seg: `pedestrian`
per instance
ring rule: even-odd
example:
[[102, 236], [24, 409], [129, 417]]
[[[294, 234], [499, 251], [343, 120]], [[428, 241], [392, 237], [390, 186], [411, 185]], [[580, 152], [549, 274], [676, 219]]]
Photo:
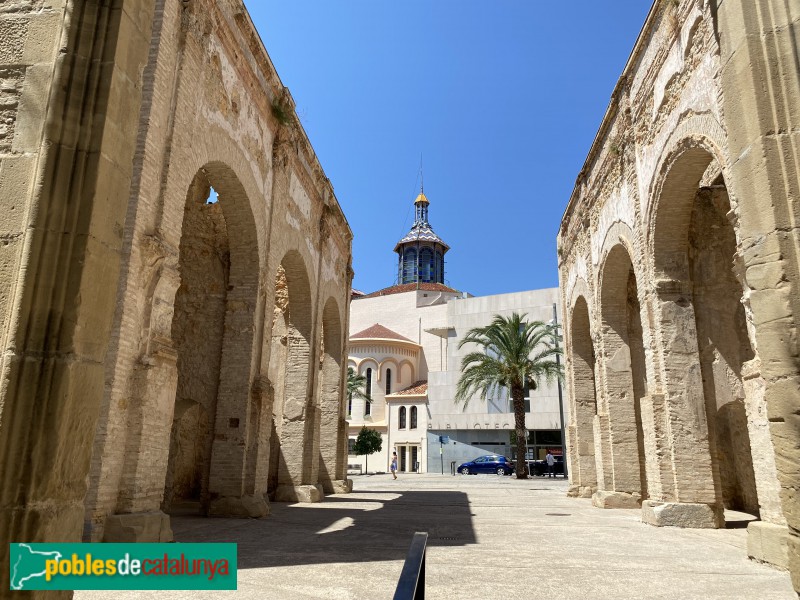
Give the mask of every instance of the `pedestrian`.
[[390, 469], [394, 479], [396, 480], [397, 478], [396, 472], [397, 470], [397, 453], [393, 451], [393, 454], [391, 462]]
[[545, 459], [547, 466], [547, 473], [549, 477], [555, 477], [554, 468], [555, 458], [548, 449]]

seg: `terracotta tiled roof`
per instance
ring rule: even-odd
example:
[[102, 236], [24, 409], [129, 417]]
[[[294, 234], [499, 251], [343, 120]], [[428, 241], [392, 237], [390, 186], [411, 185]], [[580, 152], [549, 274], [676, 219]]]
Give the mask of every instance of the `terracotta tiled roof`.
[[394, 395], [420, 395], [427, 394], [428, 384], [428, 380], [421, 380], [414, 383], [409, 387], [403, 390], [394, 393]]
[[363, 296], [361, 298], [370, 298], [394, 294], [415, 291], [432, 291], [437, 292], [462, 293], [441, 283], [419, 283], [413, 282], [411, 283], [403, 284], [391, 286]]
[[372, 326], [362, 331], [350, 336], [350, 339], [369, 338], [392, 339], [407, 341], [413, 341], [381, 325], [376, 323]]

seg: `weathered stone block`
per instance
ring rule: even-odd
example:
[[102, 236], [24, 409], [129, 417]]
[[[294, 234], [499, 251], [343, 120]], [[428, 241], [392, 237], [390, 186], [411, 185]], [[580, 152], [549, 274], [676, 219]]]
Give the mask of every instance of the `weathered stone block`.
[[788, 551], [789, 537], [789, 531], [787, 527], [758, 521], [749, 523], [747, 530], [747, 548], [749, 557], [759, 561], [768, 563], [783, 569], [787, 569], [789, 565]]
[[218, 517], [249, 518], [261, 518], [269, 515], [270, 511], [269, 504], [263, 497], [247, 496], [240, 497], [225, 497], [216, 499], [210, 503], [207, 516]]
[[303, 485], [296, 486], [288, 485], [282, 485], [277, 488], [275, 495], [275, 501], [282, 502], [316, 503], [321, 501], [324, 496], [321, 486]]
[[106, 518], [103, 541], [119, 543], [141, 543], [145, 542], [156, 543], [170, 542], [174, 540], [170, 524], [169, 516], [160, 511], [158, 512], [122, 514], [112, 515]]
[[573, 485], [568, 489], [567, 495], [568, 497], [583, 498], [592, 498], [596, 491], [596, 488], [587, 486]]
[[607, 491], [596, 491], [592, 496], [592, 504], [596, 507], [606, 509], [638, 509], [641, 504], [641, 495], [634, 493]]
[[689, 528], [720, 528], [723, 523], [722, 515], [720, 510], [708, 504], [696, 503], [667, 503], [647, 500], [642, 503], [642, 522], [659, 527], [667, 526]]
[[330, 494], [347, 494], [352, 492], [353, 485], [353, 481], [349, 479], [342, 480], [338, 480], [329, 482], [329, 485], [323, 485], [324, 492]]

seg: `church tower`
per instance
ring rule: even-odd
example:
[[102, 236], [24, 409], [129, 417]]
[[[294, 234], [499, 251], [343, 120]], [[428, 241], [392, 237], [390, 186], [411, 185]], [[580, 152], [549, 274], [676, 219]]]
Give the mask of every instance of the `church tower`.
[[444, 283], [444, 256], [450, 247], [434, 233], [428, 221], [429, 202], [422, 189], [415, 201], [415, 221], [409, 233], [398, 242], [394, 250], [399, 255], [398, 270], [398, 284], [417, 283]]

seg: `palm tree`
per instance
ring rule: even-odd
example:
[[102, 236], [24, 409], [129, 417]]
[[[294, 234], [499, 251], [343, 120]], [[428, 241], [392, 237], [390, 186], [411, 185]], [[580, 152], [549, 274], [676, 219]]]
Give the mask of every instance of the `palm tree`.
[[[354, 398], [364, 399], [368, 402], [371, 402], [371, 398], [363, 391], [366, 383], [366, 377], [362, 375], [357, 374], [352, 367], [348, 367], [347, 374], [347, 393], [349, 403]], [[350, 414], [349, 405], [348, 406], [348, 415]]]
[[461, 366], [462, 373], [456, 388], [456, 400], [463, 402], [465, 407], [471, 398], [477, 394], [485, 401], [498, 387], [507, 388], [511, 394], [515, 419], [516, 445], [516, 473], [518, 478], [527, 478], [524, 392], [525, 388], [535, 389], [542, 382], [550, 383], [563, 378], [563, 368], [555, 358], [560, 355], [558, 325], [535, 321], [527, 322], [525, 313], [521, 315], [515, 312], [508, 318], [496, 314], [490, 325], [471, 329], [459, 344], [459, 348], [471, 343], [479, 346], [480, 350], [468, 353], [463, 359]]

